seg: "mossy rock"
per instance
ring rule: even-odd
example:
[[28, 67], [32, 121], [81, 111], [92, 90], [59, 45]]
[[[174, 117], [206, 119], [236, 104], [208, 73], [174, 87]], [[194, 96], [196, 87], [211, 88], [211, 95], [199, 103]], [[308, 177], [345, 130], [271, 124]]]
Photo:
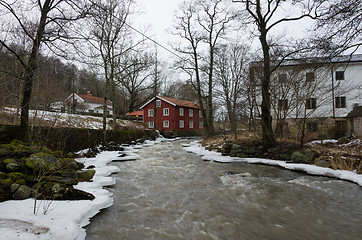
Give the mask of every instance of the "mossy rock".
[[77, 172], [77, 177], [79, 181], [90, 181], [92, 179], [96, 172], [94, 169], [88, 169], [90, 170], [78, 171]]
[[313, 163], [315, 155], [316, 154], [312, 151], [296, 151], [292, 153], [291, 158], [292, 162], [298, 163], [302, 163], [309, 164]]
[[52, 182], [44, 182], [39, 186], [38, 193], [38, 198], [42, 199], [51, 200], [93, 200], [95, 197], [91, 194], [81, 190], [75, 189], [71, 186], [65, 184]]
[[30, 198], [31, 195], [33, 191], [32, 189], [25, 185], [20, 185], [17, 189], [13, 195], [13, 199], [17, 200], [21, 200], [25, 199]]
[[63, 158], [59, 159], [59, 160], [61, 167], [61, 169], [66, 169], [79, 170], [85, 167], [83, 163], [78, 162], [72, 158]]
[[25, 177], [27, 176], [22, 173], [18, 172], [11, 172], [13, 173], [9, 173], [7, 174], [8, 178], [9, 178], [14, 182], [19, 180], [27, 178]]
[[37, 154], [33, 154], [28, 158], [26, 160], [26, 166], [31, 169], [38, 172], [38, 171], [42, 171], [47, 172], [55, 171], [61, 167], [60, 161], [55, 157], [54, 156], [47, 153], [35, 153]]
[[24, 172], [26, 167], [25, 160], [23, 159], [10, 159], [12, 158], [4, 160], [4, 163], [8, 172]]

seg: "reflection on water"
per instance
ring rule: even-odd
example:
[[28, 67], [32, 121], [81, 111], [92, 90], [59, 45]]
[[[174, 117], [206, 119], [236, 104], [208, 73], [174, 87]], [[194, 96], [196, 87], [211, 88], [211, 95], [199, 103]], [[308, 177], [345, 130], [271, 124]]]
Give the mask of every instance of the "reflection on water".
[[137, 153], [143, 158], [137, 161], [111, 163], [121, 168], [120, 172], [115, 175], [116, 183], [110, 190], [114, 196], [114, 205], [104, 210], [91, 220], [91, 224], [87, 228], [87, 239], [237, 239], [289, 239], [362, 239], [362, 191], [358, 185], [330, 178], [311, 176], [275, 167], [242, 163], [223, 164], [203, 161], [194, 154], [184, 152], [181, 145], [190, 140], [179, 140], [172, 142], [167, 142], [139, 149]]

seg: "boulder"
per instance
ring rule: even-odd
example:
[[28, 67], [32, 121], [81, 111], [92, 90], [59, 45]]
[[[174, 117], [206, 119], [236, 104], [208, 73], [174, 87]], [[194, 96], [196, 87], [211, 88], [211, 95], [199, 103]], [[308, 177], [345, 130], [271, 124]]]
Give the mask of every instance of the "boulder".
[[311, 164], [313, 162], [315, 155], [316, 154], [312, 151], [295, 151], [294, 153], [293, 151], [291, 158], [292, 162], [299, 163]]
[[229, 155], [232, 149], [233, 144], [232, 143], [231, 141], [225, 141], [222, 146], [222, 155], [224, 156]]
[[80, 181], [90, 181], [92, 179], [96, 172], [94, 169], [87, 169], [89, 170], [77, 171], [77, 179]]
[[21, 200], [26, 199], [30, 197], [33, 190], [27, 186], [25, 185], [20, 185], [17, 189], [13, 195], [13, 199], [17, 200]]
[[26, 160], [26, 166], [36, 171], [41, 171], [41, 170], [46, 172], [49, 171], [54, 171], [60, 168], [61, 166], [60, 160], [52, 155], [45, 153], [35, 153], [37, 154], [33, 154], [28, 158]]
[[9, 172], [21, 172], [25, 170], [25, 160], [21, 159], [7, 159], [3, 161], [6, 166], [6, 170]]
[[230, 156], [233, 157], [239, 157], [237, 156], [243, 153], [243, 150], [241, 146], [237, 144], [232, 144], [232, 147], [230, 152]]

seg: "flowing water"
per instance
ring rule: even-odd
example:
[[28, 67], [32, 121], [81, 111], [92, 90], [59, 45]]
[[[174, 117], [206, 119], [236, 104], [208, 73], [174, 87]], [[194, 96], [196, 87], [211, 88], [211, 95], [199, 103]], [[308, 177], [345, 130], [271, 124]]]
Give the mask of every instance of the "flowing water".
[[242, 163], [223, 164], [202, 161], [199, 156], [184, 151], [181, 145], [191, 140], [177, 140], [143, 148], [137, 152], [143, 159], [130, 162], [116, 162], [112, 163], [120, 168], [120, 172], [114, 175], [117, 183], [109, 189], [113, 193], [114, 204], [94, 217], [87, 229], [87, 240], [98, 239], [219, 239], [243, 239], [247, 240], [262, 239], [288, 240], [307, 239], [313, 240], [322, 239], [362, 239], [362, 188], [355, 184], [331, 178], [312, 176], [275, 167]]

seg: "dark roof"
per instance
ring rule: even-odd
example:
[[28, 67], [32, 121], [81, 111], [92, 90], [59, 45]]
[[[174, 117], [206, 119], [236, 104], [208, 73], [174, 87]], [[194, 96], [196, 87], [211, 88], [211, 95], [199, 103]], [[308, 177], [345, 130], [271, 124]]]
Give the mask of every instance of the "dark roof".
[[[178, 99], [168, 97], [158, 96], [157, 95], [157, 99], [159, 99], [169, 103], [170, 104], [175, 106], [191, 108], [199, 109], [201, 107], [195, 103], [191, 101]], [[143, 105], [141, 108], [142, 109], [146, 106], [153, 101], [154, 101], [154, 98], [153, 98]]]
[[351, 112], [346, 116], [350, 118], [357, 117], [362, 117], [362, 106], [355, 106]]
[[[90, 95], [86, 95], [78, 94], [79, 98], [80, 97], [86, 102], [90, 103], [103, 104], [104, 100], [105, 99], [101, 97], [97, 97]], [[108, 100], [107, 101], [107, 105], [112, 105], [112, 102]]]
[[[292, 59], [284, 59], [280, 66], [293, 66], [303, 64], [322, 64], [341, 63], [362, 62], [362, 54], [354, 54], [352, 55], [342, 55], [330, 58], [328, 57], [312, 57], [308, 58]], [[262, 65], [263, 61], [255, 61], [250, 64], [253, 66], [258, 66]], [[273, 60], [272, 62], [271, 60], [271, 65], [277, 65], [279, 64], [279, 60]]]
[[142, 111], [136, 111], [125, 114], [128, 116], [143, 116], [143, 111], [141, 110]]
[[179, 106], [191, 108], [196, 108], [198, 109], [199, 107], [200, 106], [195, 103], [187, 100], [176, 99], [168, 97], [158, 97], [161, 99], [165, 100], [174, 104], [177, 106]]

